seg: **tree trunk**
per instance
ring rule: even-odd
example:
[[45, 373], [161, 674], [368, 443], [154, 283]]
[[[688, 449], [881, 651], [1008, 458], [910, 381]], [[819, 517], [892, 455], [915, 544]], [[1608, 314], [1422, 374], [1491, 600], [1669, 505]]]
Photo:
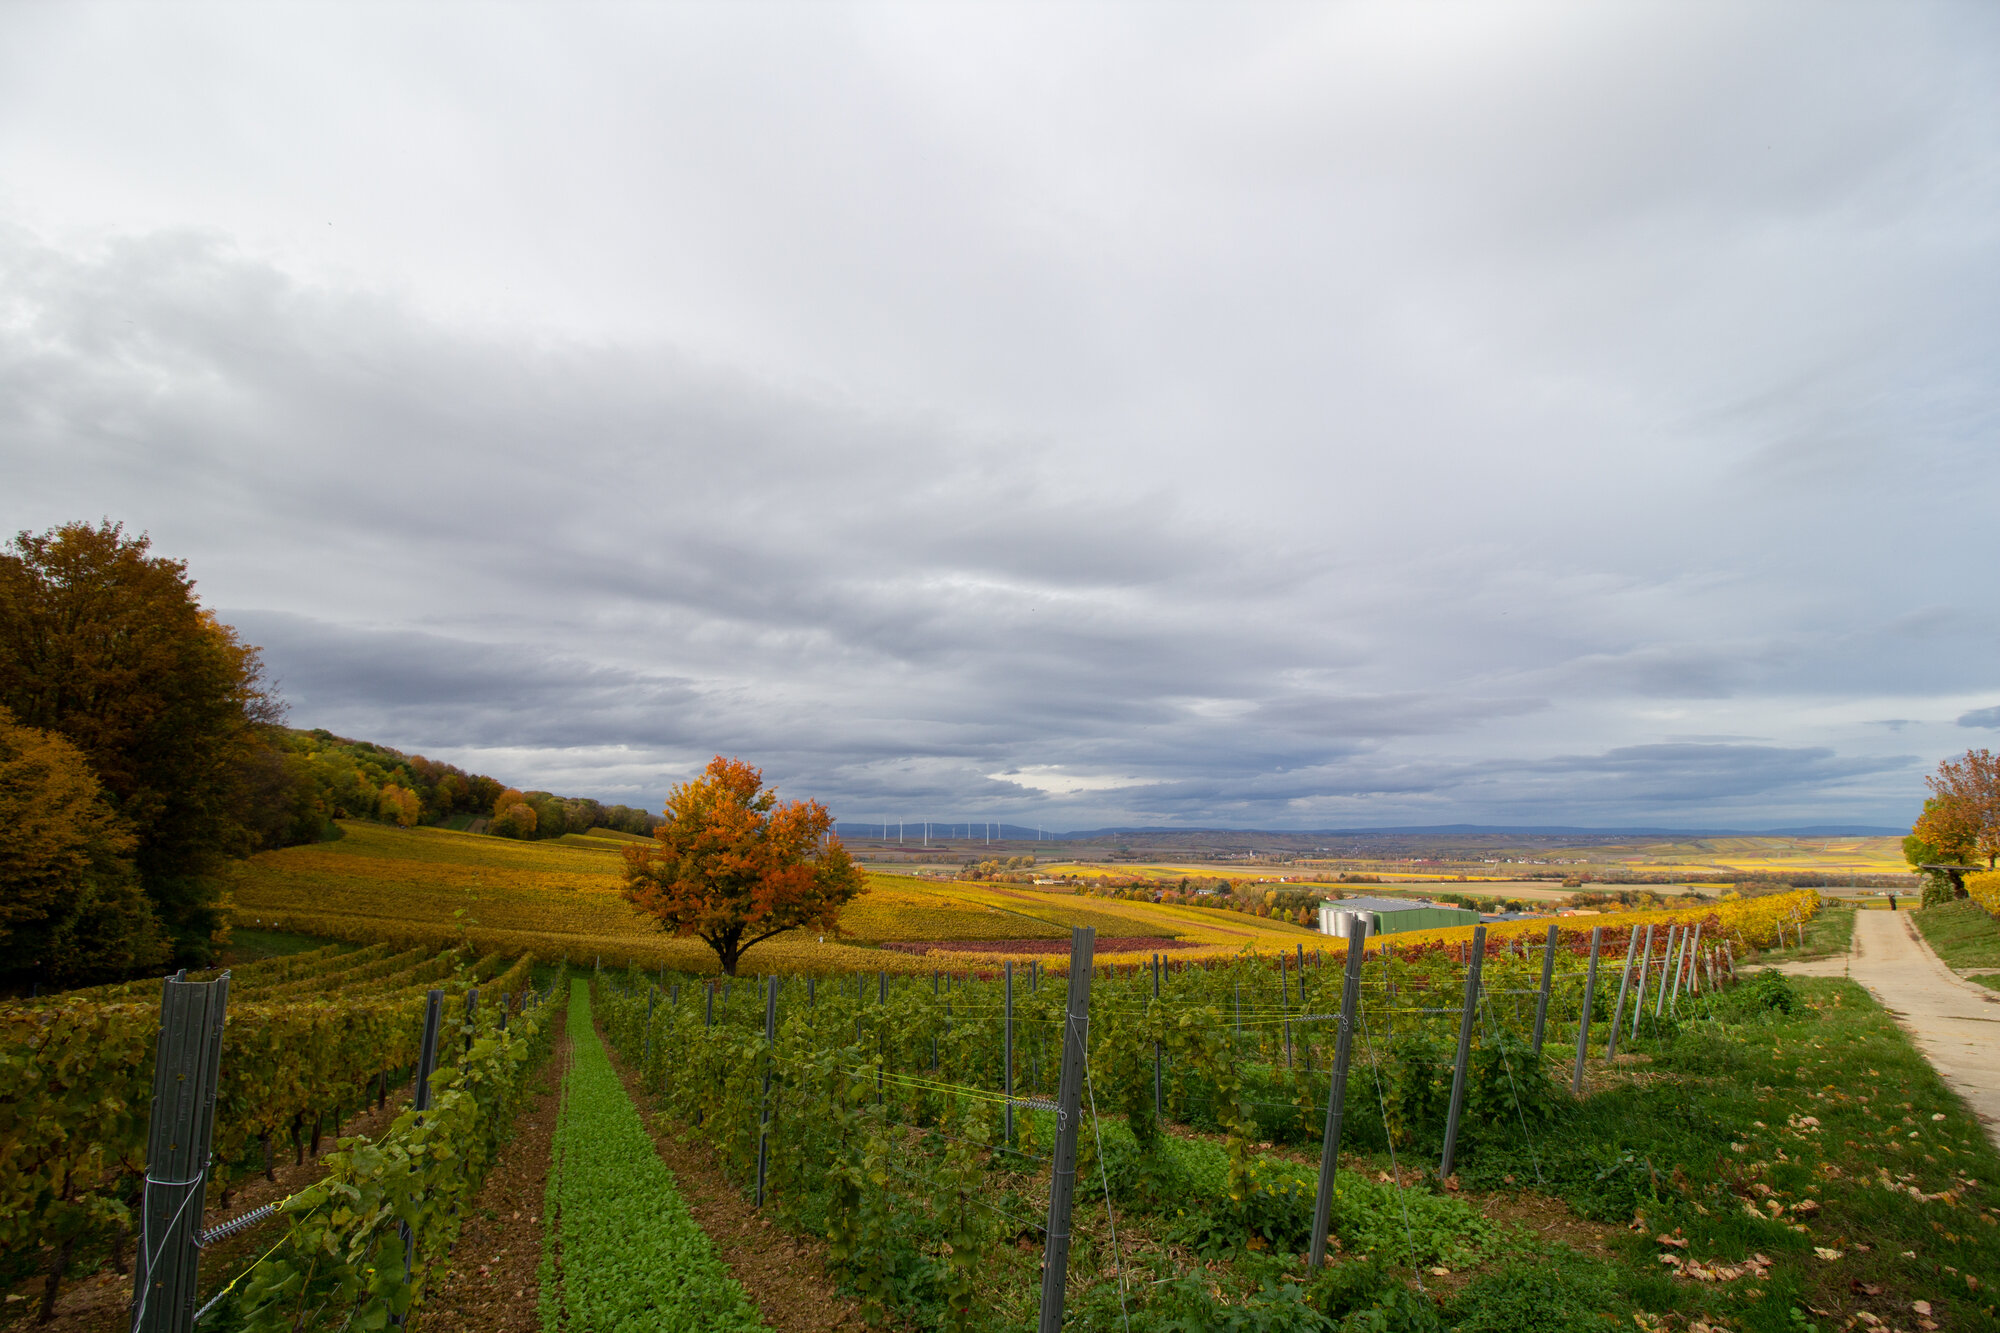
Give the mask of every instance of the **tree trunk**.
[[741, 950], [740, 943], [741, 931], [725, 935], [720, 940], [712, 939], [708, 941], [717, 955], [723, 973], [732, 978], [736, 976]]

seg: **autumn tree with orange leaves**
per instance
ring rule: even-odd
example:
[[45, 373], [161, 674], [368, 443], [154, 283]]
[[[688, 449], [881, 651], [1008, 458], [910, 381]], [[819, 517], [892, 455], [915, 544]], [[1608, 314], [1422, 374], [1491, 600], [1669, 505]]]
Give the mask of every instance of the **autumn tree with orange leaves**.
[[761, 771], [741, 761], [716, 756], [700, 777], [672, 788], [652, 843], [626, 849], [625, 898], [675, 935], [699, 937], [714, 950], [724, 973], [733, 976], [746, 949], [786, 931], [809, 926], [835, 931], [841, 908], [865, 887], [864, 877], [831, 831], [832, 819], [825, 807], [810, 799], [778, 805], [775, 791], [764, 789]]
[[1987, 750], [1969, 750], [1960, 758], [1941, 762], [1936, 773], [1926, 780], [1933, 794], [1913, 830], [1915, 837], [1949, 855], [1985, 857], [1991, 869], [2000, 855], [2000, 757]]

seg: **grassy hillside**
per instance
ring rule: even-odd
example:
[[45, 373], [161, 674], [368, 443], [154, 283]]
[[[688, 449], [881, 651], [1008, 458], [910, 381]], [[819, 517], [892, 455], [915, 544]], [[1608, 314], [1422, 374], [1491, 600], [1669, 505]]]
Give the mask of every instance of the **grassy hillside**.
[[[539, 957], [712, 971], [714, 957], [700, 941], [665, 936], [627, 905], [620, 894], [623, 840], [593, 834], [529, 843], [437, 828], [399, 829], [377, 824], [346, 823], [341, 840], [262, 853], [243, 865], [232, 890], [240, 929], [282, 930], [356, 942], [445, 943], [463, 936], [482, 951], [533, 952]], [[1319, 937], [1298, 927], [1215, 911], [1098, 899], [1007, 885], [939, 883], [871, 873], [869, 890], [846, 910], [839, 939], [793, 932], [748, 950], [742, 966], [751, 971], [927, 971], [934, 967], [990, 966], [1010, 957], [1041, 957], [1074, 926], [1093, 925], [1109, 946], [1099, 957], [1139, 959], [1164, 946], [1185, 959], [1284, 950]], [[926, 956], [888, 945], [947, 946]]]
[[2000, 967], [2000, 924], [1976, 902], [1962, 899], [1920, 910], [1912, 915], [1927, 941], [1943, 962], [1955, 970], [1984, 985], [2000, 988], [2000, 976], [1983, 970]]

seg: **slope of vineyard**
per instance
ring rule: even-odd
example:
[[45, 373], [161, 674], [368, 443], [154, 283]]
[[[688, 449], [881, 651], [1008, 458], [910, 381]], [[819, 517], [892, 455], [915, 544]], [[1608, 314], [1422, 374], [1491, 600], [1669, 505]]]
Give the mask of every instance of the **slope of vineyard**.
[[[1044, 1286], [1042, 1219], [1051, 1219], [1058, 1098], [1077, 1097], [1078, 1132], [1063, 1327], [1118, 1330], [1608, 1330], [1993, 1329], [1995, 1155], [1970, 1108], [1944, 1085], [1889, 1016], [1852, 982], [1751, 971], [1710, 942], [1750, 940], [1814, 907], [1810, 892], [1708, 905], [1699, 953], [1625, 955], [1662, 916], [1571, 921], [1604, 929], [1596, 965], [1571, 934], [1551, 960], [1490, 938], [1476, 989], [1456, 948], [1427, 946], [1371, 956], [1352, 989], [1332, 954], [1287, 968], [1269, 959], [1092, 974], [1087, 1019], [1064, 1017], [1069, 988], [1028, 979], [773, 979], [765, 987], [635, 973], [595, 976], [596, 1015], [670, 1135], [699, 1146], [746, 1192], [762, 1188], [770, 1244], [824, 1235], [826, 1267], [879, 1325], [959, 1331], [1033, 1327]], [[1327, 1127], [1341, 1135], [1326, 1195], [1331, 1271], [1307, 1274]], [[1083, 1087], [1062, 1092], [1062, 1042], [1073, 1031], [1083, 1049]], [[1455, 1081], [1452, 1050], [1463, 1032], [1470, 1057]], [[1339, 1117], [1327, 1114], [1344, 1056]], [[1536, 990], [1552, 963], [1547, 1004]]]
[[[338, 841], [259, 854], [241, 869], [234, 890], [239, 922], [362, 943], [438, 947], [464, 940], [481, 950], [699, 971], [714, 971], [714, 957], [700, 941], [665, 936], [626, 903], [620, 893], [623, 860], [589, 843], [620, 844], [595, 838], [528, 843], [439, 829], [398, 829], [354, 822]], [[995, 942], [1066, 939], [1071, 926], [1092, 926], [1108, 938], [1145, 940], [1129, 956], [1143, 956], [1160, 941], [1176, 941], [1191, 958], [1286, 950], [1316, 935], [1284, 923], [1191, 908], [1081, 897], [1011, 885], [942, 883], [871, 874], [869, 890], [845, 909], [839, 940], [795, 931], [748, 950], [744, 968], [762, 972], [927, 971], [938, 962], [876, 946], [898, 942], [945, 942], [985, 959], [1032, 954], [993, 948]]]
[[[496, 1027], [503, 995], [518, 1009], [531, 988], [532, 958], [372, 947], [343, 953], [331, 949], [246, 967], [240, 978], [232, 973], [215, 1108], [210, 1207], [226, 1210], [235, 1182], [268, 1166], [274, 1153], [298, 1147], [408, 1080], [417, 1060], [427, 991], [445, 991], [454, 1023], [468, 1031]], [[128, 1234], [130, 1213], [143, 1172], [162, 984], [158, 980], [0, 1006], [0, 1251], [32, 1256], [55, 1247], [65, 1254]], [[477, 986], [483, 998], [475, 1009], [469, 993]]]

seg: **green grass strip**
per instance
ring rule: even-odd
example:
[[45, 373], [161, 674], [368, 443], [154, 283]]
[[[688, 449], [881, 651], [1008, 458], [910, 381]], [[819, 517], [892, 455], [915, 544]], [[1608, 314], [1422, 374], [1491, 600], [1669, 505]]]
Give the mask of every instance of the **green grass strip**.
[[1922, 909], [1913, 916], [1925, 938], [1943, 962], [1954, 969], [2000, 966], [2000, 923], [1973, 900], [1963, 899]]
[[542, 1322], [545, 1333], [623, 1333], [627, 1330], [752, 1330], [766, 1327], [740, 1285], [728, 1275], [711, 1242], [688, 1211], [610, 1062], [593, 1026], [588, 983], [574, 979], [567, 1026], [573, 1049], [555, 1136], [545, 1215], [549, 1228], [543, 1265]]

